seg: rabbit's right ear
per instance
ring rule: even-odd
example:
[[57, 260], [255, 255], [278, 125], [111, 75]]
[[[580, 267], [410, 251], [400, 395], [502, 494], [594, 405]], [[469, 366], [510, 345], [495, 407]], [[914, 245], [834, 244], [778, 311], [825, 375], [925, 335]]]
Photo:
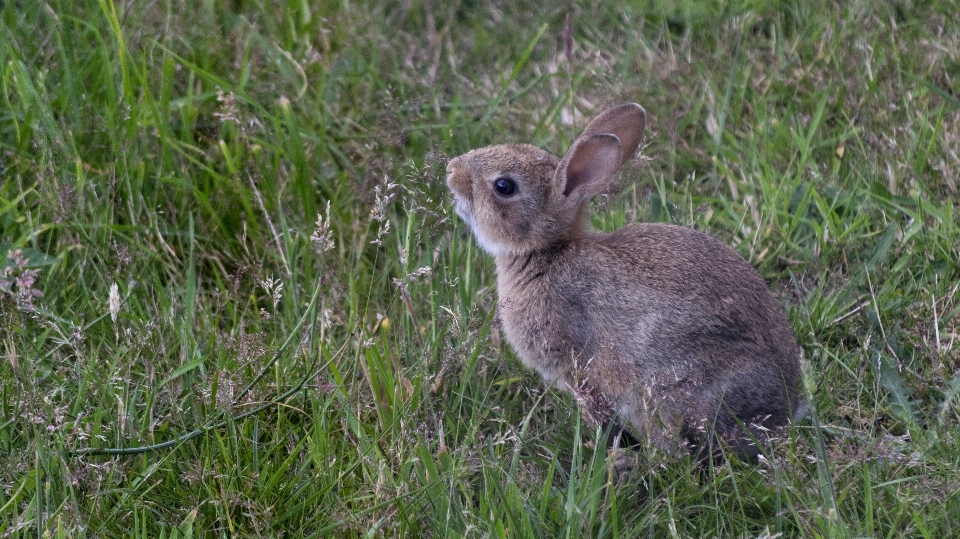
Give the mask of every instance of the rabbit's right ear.
[[645, 126], [645, 110], [637, 103], [629, 103], [612, 108], [596, 117], [572, 145], [558, 167], [555, 178], [555, 184], [567, 196], [576, 191], [579, 199], [587, 198], [600, 192], [607, 187], [615, 174], [622, 164], [631, 158], [640, 144]]

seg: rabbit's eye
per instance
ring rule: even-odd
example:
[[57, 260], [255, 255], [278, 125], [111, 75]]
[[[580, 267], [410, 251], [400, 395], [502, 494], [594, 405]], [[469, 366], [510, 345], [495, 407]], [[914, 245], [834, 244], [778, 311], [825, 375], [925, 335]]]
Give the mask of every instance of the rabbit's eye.
[[509, 178], [502, 177], [495, 180], [494, 187], [497, 193], [503, 196], [510, 196], [516, 193], [517, 187], [515, 181]]

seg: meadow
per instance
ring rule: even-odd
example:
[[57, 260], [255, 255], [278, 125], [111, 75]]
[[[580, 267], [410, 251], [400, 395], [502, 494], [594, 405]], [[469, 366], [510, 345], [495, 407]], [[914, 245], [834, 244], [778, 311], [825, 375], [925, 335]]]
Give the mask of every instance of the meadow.
[[[960, 534], [960, 79], [960, 6], [955, 1], [685, 0], [494, 2], [263, 0], [0, 0], [0, 537], [177, 537], [953, 537]], [[593, 225], [608, 231], [636, 221], [670, 222], [706, 231], [733, 246], [758, 269], [784, 307], [798, 336], [813, 413], [789, 431], [755, 464], [728, 460], [704, 474], [691, 459], [640, 458], [631, 477], [617, 477], [606, 449], [607, 433], [584, 425], [573, 401], [523, 366], [498, 332], [494, 267], [454, 213], [444, 181], [447, 159], [488, 144], [531, 142], [561, 155], [593, 114], [623, 102], [639, 102], [648, 113], [641, 153], [625, 166], [613, 190], [593, 200]]]

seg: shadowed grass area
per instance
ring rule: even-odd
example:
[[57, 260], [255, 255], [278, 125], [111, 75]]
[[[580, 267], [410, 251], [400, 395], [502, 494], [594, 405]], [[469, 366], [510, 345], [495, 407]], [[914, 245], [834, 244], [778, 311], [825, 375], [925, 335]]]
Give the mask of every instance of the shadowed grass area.
[[[951, 537], [960, 529], [960, 295], [960, 194], [960, 35], [954, 2], [647, 1], [520, 4], [226, 0], [0, 2], [0, 537], [138, 537], [247, 536], [322, 537]], [[581, 425], [575, 404], [522, 366], [499, 334], [493, 265], [452, 212], [444, 181], [446, 158], [489, 143], [530, 142], [561, 154], [595, 112], [629, 100], [647, 108], [648, 128], [641, 155], [625, 166], [616, 191], [595, 198], [594, 226], [608, 231], [635, 221], [666, 221], [704, 230], [735, 246], [762, 273], [787, 310], [800, 343], [815, 411], [757, 464], [730, 463], [701, 475], [693, 463], [645, 453], [632, 477], [617, 485], [602, 433]], [[104, 456], [87, 450], [138, 448], [169, 442], [167, 447]]]

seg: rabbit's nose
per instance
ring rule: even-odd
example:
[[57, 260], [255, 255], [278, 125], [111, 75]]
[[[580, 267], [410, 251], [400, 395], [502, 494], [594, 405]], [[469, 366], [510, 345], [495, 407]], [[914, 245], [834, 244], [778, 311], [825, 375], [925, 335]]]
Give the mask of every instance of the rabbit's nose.
[[447, 165], [446, 170], [448, 174], [453, 174], [457, 168], [461, 167], [462, 161], [463, 156], [459, 156], [450, 160]]
[[470, 185], [469, 176], [464, 169], [462, 156], [450, 160], [447, 166], [447, 175], [446, 182], [448, 187], [456, 194], [463, 196], [468, 196], [470, 189]]

